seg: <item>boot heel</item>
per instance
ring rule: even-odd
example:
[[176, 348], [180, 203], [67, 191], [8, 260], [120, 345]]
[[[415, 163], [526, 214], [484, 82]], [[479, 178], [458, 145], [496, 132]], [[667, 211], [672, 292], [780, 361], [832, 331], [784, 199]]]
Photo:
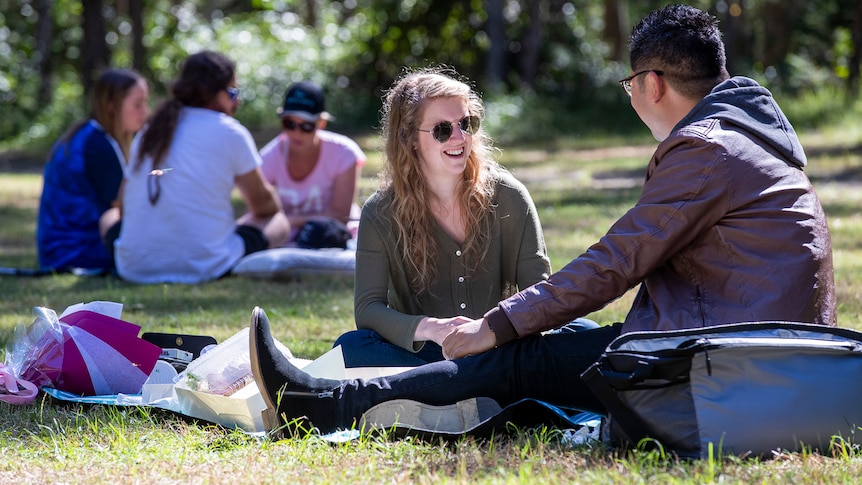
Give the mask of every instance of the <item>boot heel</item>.
[[268, 434], [275, 439], [282, 439], [283, 431], [281, 425], [282, 424], [278, 417], [277, 412], [275, 409], [267, 407], [267, 408], [261, 411], [261, 416], [264, 427]]

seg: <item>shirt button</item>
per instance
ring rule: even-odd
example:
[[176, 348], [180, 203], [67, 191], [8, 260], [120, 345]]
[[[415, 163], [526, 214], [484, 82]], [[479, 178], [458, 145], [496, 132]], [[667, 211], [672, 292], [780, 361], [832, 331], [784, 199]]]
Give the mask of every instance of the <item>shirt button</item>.
[[461, 310], [462, 309], [465, 309], [466, 308], [466, 304], [462, 302], [460, 305]]
[[461, 277], [458, 278], [458, 281], [461, 283], [463, 283], [465, 279], [462, 275]]
[[455, 255], [460, 257], [462, 253], [461, 250], [456, 250], [456, 251]]

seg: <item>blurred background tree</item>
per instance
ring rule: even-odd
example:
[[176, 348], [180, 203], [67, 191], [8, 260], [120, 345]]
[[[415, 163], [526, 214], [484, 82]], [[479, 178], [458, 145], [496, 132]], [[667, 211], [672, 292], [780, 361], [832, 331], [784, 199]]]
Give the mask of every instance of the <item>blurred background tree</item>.
[[[0, 149], [28, 147], [45, 149], [73, 120], [85, 116], [87, 94], [94, 79], [105, 66], [133, 67], [150, 79], [155, 104], [166, 93], [183, 57], [202, 49], [220, 50], [237, 61], [243, 105], [237, 117], [254, 131], [276, 130], [275, 111], [289, 82], [310, 78], [326, 87], [330, 111], [336, 115], [335, 129], [346, 132], [367, 132], [376, 129], [381, 94], [404, 69], [437, 64], [450, 65], [474, 82], [489, 104], [488, 125], [498, 140], [538, 141], [561, 134], [624, 133], [641, 127], [615, 81], [628, 73], [626, 43], [633, 22], [666, 2], [613, 0], [155, 0], [0, 0]], [[730, 72], [755, 77], [777, 93], [797, 94], [830, 88], [853, 100], [858, 96], [862, 47], [862, 2], [854, 0], [690, 0], [690, 4], [719, 16], [727, 45]]]

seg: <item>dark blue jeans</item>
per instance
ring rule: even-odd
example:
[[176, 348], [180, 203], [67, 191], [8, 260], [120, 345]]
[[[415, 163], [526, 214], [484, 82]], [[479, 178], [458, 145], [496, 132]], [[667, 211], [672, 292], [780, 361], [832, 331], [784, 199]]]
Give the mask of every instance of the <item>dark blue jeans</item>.
[[414, 353], [391, 343], [373, 330], [362, 329], [345, 333], [336, 340], [333, 346], [341, 346], [345, 364], [347, 368], [358, 367], [414, 367], [433, 362], [444, 360], [441, 347], [434, 342], [427, 341], [422, 349]]
[[580, 374], [597, 361], [609, 343], [620, 334], [621, 323], [594, 329], [575, 332], [562, 332], [526, 337], [480, 354], [460, 359], [430, 363], [396, 375], [366, 380], [343, 381], [333, 394], [339, 402], [336, 407], [337, 419], [343, 426], [348, 426], [366, 410], [379, 403], [394, 399], [409, 399], [433, 405], [444, 405], [475, 397], [489, 397], [504, 406], [525, 398], [537, 399], [556, 405], [604, 414], [605, 409], [580, 378]]
[[[332, 347], [341, 345], [345, 366], [349, 368], [358, 367], [414, 367], [433, 362], [445, 360], [440, 346], [434, 342], [427, 341], [422, 349], [414, 353], [391, 343], [375, 331], [363, 329], [343, 333], [335, 342]], [[580, 318], [547, 333], [572, 332], [593, 329], [599, 327], [594, 321], [584, 318]]]

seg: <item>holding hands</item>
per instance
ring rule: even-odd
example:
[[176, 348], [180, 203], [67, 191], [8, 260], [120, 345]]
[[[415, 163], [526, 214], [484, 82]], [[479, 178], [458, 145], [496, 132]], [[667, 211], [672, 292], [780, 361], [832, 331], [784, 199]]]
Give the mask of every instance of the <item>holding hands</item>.
[[442, 347], [444, 357], [449, 360], [483, 352], [494, 347], [496, 342], [495, 336], [488, 326], [484, 324], [484, 319], [471, 319], [465, 316], [457, 316], [449, 318], [426, 317], [421, 320], [415, 332], [415, 340], [428, 340], [436, 342]]
[[472, 321], [469, 317], [463, 316], [458, 316], [447, 318], [425, 317], [419, 322], [414, 335], [414, 340], [419, 341], [425, 340], [434, 342], [442, 347], [444, 341], [450, 333], [454, 331], [460, 326]]
[[486, 323], [484, 319], [462, 321], [446, 336], [441, 344], [445, 358], [450, 360], [484, 352], [495, 347], [496, 343], [496, 338], [494, 334]]

